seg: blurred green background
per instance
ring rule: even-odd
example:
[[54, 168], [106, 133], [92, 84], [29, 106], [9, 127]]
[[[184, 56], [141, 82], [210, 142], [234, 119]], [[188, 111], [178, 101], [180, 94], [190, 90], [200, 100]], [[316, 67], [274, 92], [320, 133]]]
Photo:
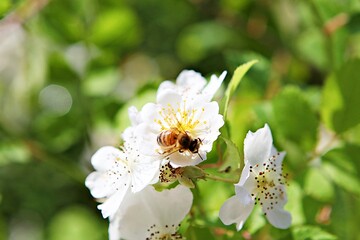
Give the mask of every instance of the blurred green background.
[[[236, 232], [234, 226], [224, 226], [217, 217], [220, 206], [234, 191], [232, 184], [209, 181], [199, 181], [195, 193], [194, 210], [182, 230], [187, 239], [360, 239], [358, 225], [360, 221], [360, 73], [360, 2], [356, 0], [168, 0], [77, 0], [0, 0], [0, 239], [21, 240], [49, 239], [54, 240], [79, 240], [106, 239], [108, 223], [102, 217], [84, 183], [85, 176], [92, 170], [89, 160], [92, 154], [103, 145], [119, 145], [121, 132], [128, 126], [127, 108], [132, 105], [139, 107], [149, 101], [154, 101], [157, 87], [162, 80], [175, 78], [182, 69], [194, 69], [207, 77], [214, 73], [229, 71], [222, 92], [236, 67], [252, 59], [259, 60], [241, 82], [230, 103], [227, 121], [230, 137], [242, 154], [243, 139], [248, 130], [256, 130], [267, 121], [272, 129], [277, 149], [286, 151], [285, 168], [289, 175], [289, 202], [286, 208], [293, 214], [293, 226], [287, 230], [277, 230], [269, 225], [258, 210], [253, 213], [241, 232]], [[222, 167], [232, 166], [232, 171], [220, 174], [214, 170], [220, 176], [235, 179], [239, 176], [239, 161], [230, 148], [225, 152], [226, 162]], [[206, 163], [216, 162], [217, 154], [211, 153]]]

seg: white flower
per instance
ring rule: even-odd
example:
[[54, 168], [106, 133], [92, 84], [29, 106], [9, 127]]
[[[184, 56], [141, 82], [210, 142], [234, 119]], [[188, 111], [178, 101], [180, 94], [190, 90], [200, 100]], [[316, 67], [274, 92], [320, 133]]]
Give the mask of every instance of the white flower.
[[131, 106], [130, 108], [129, 106], [128, 112], [129, 118], [132, 126], [136, 126], [143, 122], [143, 121], [140, 114], [135, 106]]
[[156, 191], [153, 187], [149, 186], [137, 193], [127, 195], [115, 216], [110, 218], [109, 235], [109, 240], [115, 240], [124, 239], [128, 240], [149, 239], [182, 239], [180, 234], [177, 231], [180, 223], [189, 211], [191, 207], [193, 199], [191, 191], [184, 186], [178, 185], [177, 187], [169, 190], [164, 190], [161, 192]]
[[144, 106], [141, 111], [141, 115], [144, 120], [137, 128], [137, 133], [141, 138], [141, 149], [143, 153], [160, 159], [167, 158], [174, 167], [181, 166], [195, 165], [206, 159], [206, 153], [211, 151], [213, 142], [217, 139], [220, 133], [219, 130], [224, 124], [223, 117], [219, 113], [219, 107], [217, 102], [209, 102], [205, 101], [201, 98], [191, 99], [186, 97], [171, 89], [169, 89], [158, 94], [158, 104], [149, 103]]
[[192, 70], [183, 70], [179, 75], [176, 80], [176, 84], [170, 81], [164, 81], [159, 87], [158, 92], [158, 96], [162, 94], [164, 90], [165, 91], [170, 89], [175, 91], [181, 95], [187, 95], [197, 97], [202, 97], [206, 101], [210, 101], [213, 97], [221, 85], [225, 77], [227, 72], [225, 70], [218, 78], [216, 75], [212, 75], [208, 84], [206, 86], [207, 80], [201, 76], [201, 74]]
[[285, 153], [277, 151], [273, 145], [272, 133], [269, 127], [266, 123], [264, 127], [253, 133], [249, 131], [245, 139], [244, 144], [245, 165], [239, 182], [235, 186], [236, 195], [228, 199], [223, 205], [220, 210], [219, 216], [223, 223], [227, 225], [237, 223], [237, 230], [241, 229], [244, 223], [250, 214], [255, 204], [260, 204], [264, 213], [271, 224], [276, 227], [283, 229], [288, 228], [291, 224], [291, 215], [286, 211], [283, 208], [287, 201], [285, 186], [285, 176], [282, 175], [282, 163]]
[[138, 192], [150, 184], [152, 184], [158, 181], [160, 162], [148, 157], [141, 154], [138, 149], [138, 139], [134, 132], [134, 127], [130, 127], [124, 131], [123, 137], [125, 141], [124, 146], [120, 149], [114, 147], [108, 146], [100, 148], [91, 158], [91, 162], [96, 171], [90, 173], [86, 179], [85, 184], [90, 190], [94, 198], [100, 199], [105, 198], [105, 202], [97, 207], [102, 211], [103, 218], [105, 218], [114, 214], [119, 207], [125, 195], [130, 192]]

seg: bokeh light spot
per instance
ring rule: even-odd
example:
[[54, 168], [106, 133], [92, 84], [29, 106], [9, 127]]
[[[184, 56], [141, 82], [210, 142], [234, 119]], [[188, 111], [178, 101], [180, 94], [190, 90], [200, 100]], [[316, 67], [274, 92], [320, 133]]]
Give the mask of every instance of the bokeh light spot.
[[40, 93], [39, 98], [39, 102], [43, 109], [53, 114], [60, 116], [67, 114], [71, 108], [72, 104], [72, 97], [68, 90], [66, 88], [59, 85], [51, 84], [43, 89]]

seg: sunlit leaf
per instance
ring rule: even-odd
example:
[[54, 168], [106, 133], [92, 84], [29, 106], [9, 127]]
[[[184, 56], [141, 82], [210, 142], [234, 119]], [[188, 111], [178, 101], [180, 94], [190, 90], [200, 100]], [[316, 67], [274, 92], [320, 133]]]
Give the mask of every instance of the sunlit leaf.
[[[219, 210], [222, 205], [230, 195], [234, 195], [234, 188], [233, 184], [221, 182], [210, 180], [205, 181], [201, 180], [197, 182], [197, 187], [199, 190], [201, 197], [201, 206], [206, 212], [208, 218], [213, 221], [218, 220], [218, 216]], [[202, 219], [197, 219], [200, 220]]]
[[204, 170], [196, 166], [187, 166], [183, 168], [183, 175], [190, 178], [194, 179], [198, 178], [202, 178], [206, 175], [205, 174]]
[[190, 178], [185, 176], [182, 176], [177, 178], [180, 184], [186, 187], [190, 188], [194, 188], [195, 186], [193, 182]]
[[338, 239], [337, 237], [323, 230], [319, 227], [315, 226], [299, 226], [293, 228], [293, 234], [294, 240], [334, 240]]
[[19, 163], [24, 163], [30, 160], [30, 153], [25, 143], [19, 142], [5, 142], [5, 141], [0, 143], [0, 166], [7, 164], [16, 162]]
[[99, 70], [95, 72], [89, 74], [83, 85], [84, 91], [88, 96], [105, 96], [112, 92], [120, 78], [120, 74], [118, 70], [113, 68], [110, 68], [100, 71]]
[[220, 23], [215, 21], [210, 21], [197, 24], [191, 25], [181, 33], [179, 37], [178, 44], [178, 54], [183, 60], [187, 62], [194, 63], [203, 59], [207, 56], [214, 52], [219, 50], [225, 46], [230, 42], [234, 40], [235, 36], [231, 29]]
[[257, 61], [258, 60], [254, 60], [252, 61], [251, 61], [239, 66], [234, 72], [234, 73], [226, 90], [223, 105], [223, 114], [224, 118], [226, 118], [229, 102], [231, 97], [240, 83], [243, 77], [246, 73]]
[[105, 239], [107, 234], [106, 233], [107, 230], [104, 223], [98, 220], [98, 216], [94, 215], [93, 213], [82, 207], [76, 206], [72, 206], [65, 209], [60, 212], [54, 217], [50, 223], [49, 228], [49, 240], [71, 240], [75, 239], [82, 240], [98, 240]]
[[265, 225], [266, 225], [266, 222], [263, 211], [262, 211], [261, 207], [257, 206], [255, 206], [255, 207], [246, 223], [247, 225], [246, 229], [252, 234], [254, 234]]
[[360, 66], [360, 60], [353, 60], [344, 64], [344, 66], [338, 71], [327, 79], [323, 92], [322, 105], [322, 110], [321, 112], [322, 118], [327, 126], [339, 133], [341, 133], [359, 124], [360, 122], [360, 76], [358, 73]]
[[220, 170], [224, 171], [227, 169], [231, 170], [235, 170], [239, 168], [241, 163], [241, 158], [240, 153], [238, 148], [231, 140], [224, 137], [220, 138], [225, 142], [227, 147], [226, 150], [226, 156], [225, 161], [224, 161]]
[[328, 61], [326, 54], [325, 47], [325, 42], [322, 33], [315, 28], [309, 28], [299, 34], [294, 42], [299, 52], [298, 54], [317, 67], [321, 69], [325, 68]]
[[11, 1], [9, 0], [4, 0], [0, 1], [0, 16], [1, 16], [8, 11], [11, 6]]
[[138, 20], [136, 15], [131, 8], [121, 7], [123, 8], [118, 8], [108, 9], [98, 15], [96, 20], [93, 26], [92, 31], [91, 40], [95, 43], [99, 45], [106, 46], [116, 46], [125, 47], [132, 46], [136, 45], [139, 41], [140, 33], [140, 29], [138, 25]]
[[125, 104], [117, 113], [115, 118], [116, 126], [118, 127], [119, 131], [122, 131], [129, 126], [130, 126], [130, 122], [128, 112], [128, 108], [132, 106], [134, 106], [140, 111], [143, 106], [144, 105], [149, 102], [154, 102], [156, 94], [157, 93], [153, 90], [148, 90], [140, 94], [139, 93], [137, 97], [132, 99]]
[[306, 219], [304, 214], [303, 197], [303, 191], [300, 185], [295, 181], [291, 181], [290, 183], [289, 181], [289, 186], [287, 188], [288, 203], [285, 205], [285, 209], [289, 211], [291, 213], [292, 217], [292, 225], [297, 225], [302, 224], [306, 222]]
[[323, 156], [322, 155], [324, 173], [336, 184], [347, 191], [360, 196], [360, 180], [358, 176], [358, 172], [360, 167], [357, 161], [360, 153], [360, 146], [346, 145], [340, 148], [334, 149], [328, 152]]
[[324, 175], [323, 170], [323, 169], [319, 167], [320, 168], [310, 168], [307, 172], [305, 179], [305, 192], [311, 196], [321, 201], [327, 202], [332, 200], [334, 196], [334, 189], [330, 180]]
[[323, 167], [325, 171], [329, 176], [332, 180], [334, 182], [339, 186], [348, 191], [357, 195], [358, 196], [360, 196], [360, 190], [359, 185], [360, 187], [360, 182], [356, 175], [349, 174], [349, 173], [344, 171], [337, 167], [329, 163], [325, 163], [324, 162]]
[[299, 145], [306, 150], [310, 150], [313, 148], [316, 141], [317, 130], [318, 124], [318, 120], [315, 114], [312, 110], [308, 102], [304, 98], [300, 89], [293, 87], [287, 87], [273, 100], [273, 108], [275, 124], [277, 125], [278, 132], [287, 140], [289, 140]]
[[214, 235], [210, 232], [208, 228], [200, 227], [194, 227], [192, 226], [188, 228], [186, 233], [185, 234], [186, 238], [189, 239], [195, 240], [210, 239], [214, 239]]

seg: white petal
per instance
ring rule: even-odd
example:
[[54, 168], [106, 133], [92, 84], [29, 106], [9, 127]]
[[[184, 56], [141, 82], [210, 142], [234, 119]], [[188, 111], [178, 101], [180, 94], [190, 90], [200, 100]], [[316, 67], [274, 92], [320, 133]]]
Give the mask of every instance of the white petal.
[[160, 105], [152, 103], [146, 103], [141, 110], [141, 118], [145, 121], [141, 124], [146, 124], [157, 127], [158, 131], [160, 129], [158, 125], [157, 124], [153, 124], [155, 119], [159, 118], [158, 113], [161, 107]]
[[237, 231], [241, 229], [244, 223], [250, 214], [254, 206], [254, 202], [251, 198], [250, 194], [243, 188], [238, 188], [238, 191], [236, 195], [228, 199], [222, 206], [219, 213], [219, 217], [221, 220], [225, 225], [229, 225], [233, 223], [236, 223], [237, 227]]
[[141, 116], [139, 112], [138, 113], [138, 109], [134, 106], [130, 106], [132, 107], [129, 107], [128, 112], [129, 118], [132, 126], [136, 126], [142, 122]]
[[234, 185], [236, 186], [235, 190], [237, 190], [239, 186], [240, 187], [244, 188], [249, 193], [253, 193], [253, 192], [257, 185], [257, 183], [253, 174], [253, 173], [250, 172], [250, 165], [248, 162], [244, 167], [242, 171], [240, 179], [238, 183]]
[[136, 128], [134, 127], [127, 127], [122, 134], [122, 139], [123, 139], [125, 143], [130, 141], [131, 143], [132, 141], [133, 136], [134, 138], [135, 130]]
[[172, 82], [170, 81], [163, 81], [160, 85], [157, 92], [158, 94], [160, 93], [161, 95], [161, 92], [171, 89], [176, 89], [179, 87], [177, 86]]
[[110, 195], [114, 192], [112, 188], [108, 184], [108, 175], [104, 172], [91, 172], [87, 177], [85, 181], [85, 184], [87, 188], [89, 188], [91, 193], [94, 198], [102, 198], [106, 197]]
[[205, 88], [204, 88], [202, 92], [206, 97], [208, 100], [209, 101], [211, 100], [217, 91], [220, 87], [223, 81], [224, 80], [227, 73], [225, 70], [219, 77], [216, 77], [216, 75], [212, 75], [210, 79], [210, 81]]
[[[223, 116], [219, 114], [219, 106], [217, 102], [212, 102], [208, 103], [204, 103], [198, 104], [199, 105], [194, 104], [197, 111], [196, 115], [194, 115], [194, 119], [198, 119], [199, 123], [194, 130], [197, 137], [201, 138], [204, 134], [205, 135], [207, 140], [215, 141], [220, 133], [219, 130], [223, 125], [224, 123]], [[203, 109], [202, 112], [198, 110]]]
[[170, 105], [171, 106], [175, 109], [177, 109], [182, 100], [182, 98], [180, 94], [175, 90], [171, 89], [163, 91], [160, 93], [158, 93], [157, 98], [157, 103], [165, 107]]
[[251, 165], [262, 164], [269, 159], [271, 153], [272, 145], [273, 141], [271, 131], [268, 125], [266, 123], [263, 128], [259, 129], [254, 133], [250, 131], [248, 132], [244, 141], [244, 154], [245, 162], [249, 162]]
[[282, 171], [282, 163], [284, 158], [286, 154], [286, 152], [278, 152], [276, 148], [273, 145], [272, 147], [270, 157], [276, 158], [275, 159], [276, 170], [279, 175]]
[[[117, 214], [111, 221], [118, 220], [118, 225], [117, 227], [118, 231], [116, 235], [126, 239], [147, 239], [149, 233], [148, 229], [153, 225], [165, 227], [166, 225], [170, 226], [173, 225], [177, 226], [189, 211], [191, 207], [193, 198], [191, 191], [187, 188], [179, 185], [176, 188], [168, 190], [163, 190], [162, 192], [158, 192], [151, 186], [146, 187], [144, 190], [130, 196], [125, 200], [123, 205], [120, 208]], [[115, 226], [112, 226], [112, 232], [114, 236], [116, 232], [114, 230]]]
[[144, 163], [139, 163], [134, 165], [132, 171], [133, 172], [132, 177], [132, 188], [131, 188], [133, 192], [137, 192], [141, 190], [147, 186], [147, 185], [152, 184], [154, 180], [160, 173], [160, 160], [155, 160], [157, 161], [153, 161]]
[[120, 240], [121, 238], [121, 234], [118, 228], [119, 224], [120, 218], [116, 217], [115, 218], [110, 220], [108, 232], [109, 236], [109, 240]]
[[[169, 159], [172, 166], [176, 168], [177, 167], [192, 166], [196, 165], [205, 160], [206, 160], [206, 154], [205, 152], [201, 152], [193, 154], [188, 152], [181, 153], [177, 151], [168, 156], [167, 160], [168, 159]], [[200, 153], [200, 157], [199, 155]]]
[[[288, 200], [287, 196], [286, 189], [285, 185], [281, 185], [277, 186], [277, 188], [278, 189], [275, 193], [277, 192], [278, 199], [277, 200], [277, 207], [279, 208], [283, 208], [287, 202]], [[266, 205], [265, 203], [264, 205]]]
[[116, 159], [120, 158], [121, 154], [122, 154], [120, 150], [114, 147], [110, 146], [106, 146], [101, 148], [92, 156], [91, 161], [92, 164], [96, 171], [105, 171], [111, 168], [113, 164]]
[[125, 196], [129, 191], [128, 191], [130, 183], [127, 184], [128, 187], [123, 188], [119, 189], [116, 193], [109, 198], [102, 204], [98, 206], [98, 209], [101, 210], [104, 219], [115, 214], [123, 200]]
[[169, 190], [163, 190], [162, 192], [158, 192], [152, 188], [149, 189], [148, 200], [149, 205], [151, 208], [155, 217], [158, 217], [159, 223], [164, 225], [171, 223], [176, 224], [180, 223], [190, 210], [191, 206], [192, 206], [193, 196], [189, 188], [179, 185], [177, 187]]
[[291, 224], [292, 218], [289, 212], [286, 211], [280, 208], [274, 208], [273, 210], [267, 211], [266, 217], [273, 226], [277, 228], [284, 229], [289, 228]]
[[204, 79], [201, 74], [192, 70], [183, 70], [179, 75], [176, 81], [176, 84], [184, 88], [189, 88], [193, 90], [194, 91], [198, 91], [200, 92], [204, 87], [206, 83], [205, 77]]
[[236, 185], [235, 186], [235, 192], [238, 197], [239, 195], [239, 200], [240, 200], [242, 205], [250, 205], [254, 202], [249, 192], [244, 188], [240, 186]]
[[240, 179], [238, 183], [239, 186], [240, 184], [240, 186], [244, 185], [245, 181], [249, 178], [250, 174], [250, 164], [248, 163], [246, 163], [242, 171]]

